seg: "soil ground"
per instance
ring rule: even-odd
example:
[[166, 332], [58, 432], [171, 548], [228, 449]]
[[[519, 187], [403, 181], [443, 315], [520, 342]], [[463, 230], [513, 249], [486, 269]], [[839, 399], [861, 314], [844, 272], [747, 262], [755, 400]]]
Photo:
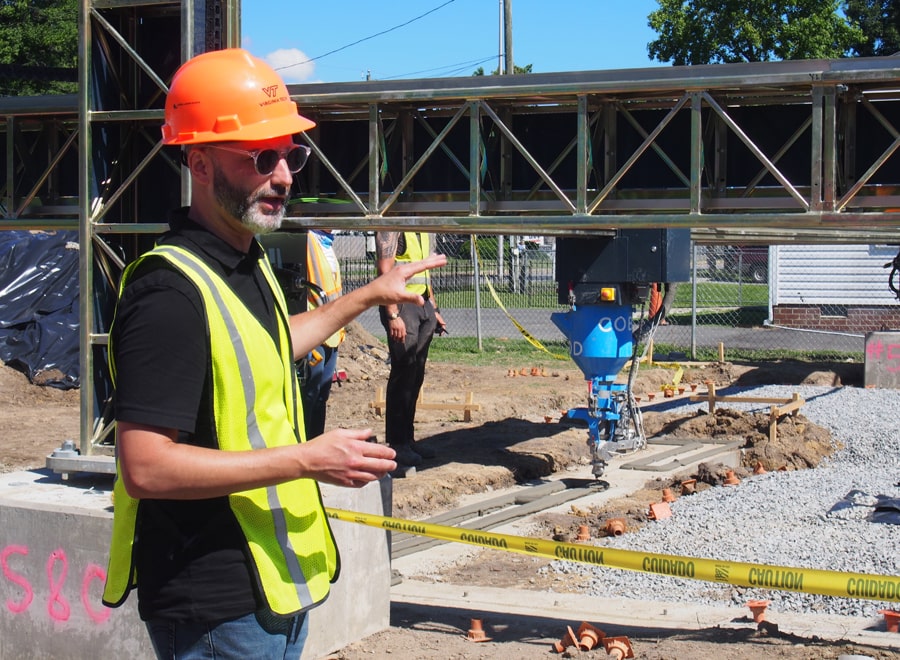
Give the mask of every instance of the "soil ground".
[[[393, 481], [393, 516], [420, 520], [455, 507], [465, 496], [500, 490], [589, 463], [585, 429], [561, 418], [566, 409], [585, 405], [586, 389], [583, 375], [573, 364], [561, 362], [551, 368], [528, 365], [476, 367], [441, 363], [431, 360], [416, 421], [417, 439], [437, 453], [411, 476]], [[467, 639], [464, 614], [399, 604], [392, 607], [392, 627], [333, 654], [333, 659], [352, 660], [375, 657], [422, 658], [535, 658], [553, 654], [550, 644], [559, 639], [559, 621], [549, 617], [509, 617], [502, 627], [490, 630], [493, 641], [478, 645]], [[776, 442], [769, 442], [768, 415], [747, 414], [723, 408], [711, 416], [700, 403], [694, 416], [648, 411], [642, 415], [647, 436], [743, 438], [745, 463], [734, 471], [740, 479], [761, 463], [766, 470], [812, 468], [835, 448], [828, 433], [799, 414], [779, 422]], [[745, 628], [665, 631], [636, 627], [627, 630], [637, 658], [832, 658], [855, 654], [880, 659], [900, 657], [890, 650], [778, 633], [777, 626], [748, 623]], [[22, 373], [0, 365], [0, 422], [5, 430], [0, 472], [44, 467], [45, 457], [67, 439], [79, 439], [79, 392], [32, 385]], [[729, 385], [777, 384], [862, 385], [862, 364], [785, 362], [758, 365], [722, 363], [641, 369], [633, 390], [645, 402], [650, 394], [664, 399], [663, 385], [683, 384], [687, 397], [691, 383], [704, 392], [709, 381], [719, 388]], [[334, 387], [329, 407], [329, 425], [372, 429], [383, 436], [380, 398], [389, 372], [384, 346], [354, 323], [340, 352], [339, 365], [347, 379]], [[455, 566], [436, 578], [443, 582], [540, 591], [566, 589], [538, 570], [545, 562], [529, 557], [492, 551], [478, 554], [469, 564]], [[536, 535], [573, 541], [580, 525], [592, 526], [592, 536], [604, 535], [603, 522], [612, 517], [625, 517], [629, 530], [646, 523], [649, 504], [659, 500], [660, 489], [679, 485], [649, 478], [644, 489], [596, 510], [540, 516], [535, 521]], [[696, 473], [698, 491], [721, 483], [727, 474], [723, 465], [703, 464]], [[563, 655], [608, 657], [603, 648], [579, 653], [571, 648]], [[468, 421], [462, 408], [468, 401], [476, 407]]]

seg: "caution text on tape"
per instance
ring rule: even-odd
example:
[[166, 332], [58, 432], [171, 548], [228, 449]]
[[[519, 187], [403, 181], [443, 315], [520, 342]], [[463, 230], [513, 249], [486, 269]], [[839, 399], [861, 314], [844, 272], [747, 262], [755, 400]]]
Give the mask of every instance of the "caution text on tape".
[[407, 520], [330, 508], [326, 508], [327, 515], [334, 519], [377, 527], [393, 531], [547, 558], [733, 585], [851, 598], [900, 602], [900, 576], [887, 576], [779, 566], [661, 554], [545, 540], [478, 530], [470, 530], [424, 522]]

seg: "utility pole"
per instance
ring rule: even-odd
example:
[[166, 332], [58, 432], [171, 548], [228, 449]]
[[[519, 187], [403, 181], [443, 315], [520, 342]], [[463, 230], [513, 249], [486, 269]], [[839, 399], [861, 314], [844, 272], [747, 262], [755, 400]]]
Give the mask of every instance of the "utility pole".
[[504, 22], [504, 7], [505, 3], [504, 0], [499, 0], [498, 6], [499, 10], [498, 25], [498, 64], [497, 69], [498, 75], [502, 75], [504, 68], [502, 59], [503, 57], [504, 32], [503, 28]]
[[512, 0], [503, 0], [504, 4], [504, 38], [505, 68], [506, 75], [514, 75], [513, 45], [512, 24]]
[[[512, 23], [512, 0], [503, 0], [503, 29], [504, 41], [505, 75], [514, 75]], [[510, 164], [512, 155], [510, 143], [505, 136], [501, 136], [501, 170], [500, 174], [501, 198], [508, 199], [511, 193], [511, 171]], [[502, 277], [504, 269], [505, 250], [504, 237], [500, 236], [498, 242], [498, 273]], [[512, 248], [513, 264], [519, 264], [516, 247], [518, 242], [513, 234], [509, 239]], [[513, 271], [512, 264], [510, 264], [510, 274], [512, 278], [513, 290], [518, 292], [518, 278]], [[500, 113], [506, 122], [511, 122], [511, 113]], [[497, 72], [502, 75], [504, 71], [501, 69]]]

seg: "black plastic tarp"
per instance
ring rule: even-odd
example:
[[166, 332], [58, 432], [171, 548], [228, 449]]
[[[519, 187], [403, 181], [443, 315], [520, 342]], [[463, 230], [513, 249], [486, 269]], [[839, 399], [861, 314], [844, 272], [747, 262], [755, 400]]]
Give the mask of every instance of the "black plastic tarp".
[[0, 359], [9, 366], [24, 372], [32, 383], [66, 389], [79, 387], [79, 293], [78, 270], [79, 263], [78, 234], [73, 231], [44, 232], [11, 230], [0, 232]]

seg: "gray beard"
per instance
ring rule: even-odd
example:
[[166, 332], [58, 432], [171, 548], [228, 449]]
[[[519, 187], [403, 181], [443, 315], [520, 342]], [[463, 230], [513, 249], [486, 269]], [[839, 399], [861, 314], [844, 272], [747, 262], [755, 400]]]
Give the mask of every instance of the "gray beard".
[[215, 177], [213, 189], [216, 199], [231, 216], [237, 219], [246, 227], [258, 235], [271, 233], [280, 229], [284, 215], [284, 206], [275, 214], [265, 214], [260, 211], [257, 199], [249, 196], [228, 181], [225, 177], [220, 175]]

